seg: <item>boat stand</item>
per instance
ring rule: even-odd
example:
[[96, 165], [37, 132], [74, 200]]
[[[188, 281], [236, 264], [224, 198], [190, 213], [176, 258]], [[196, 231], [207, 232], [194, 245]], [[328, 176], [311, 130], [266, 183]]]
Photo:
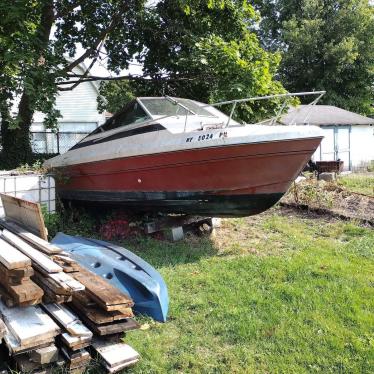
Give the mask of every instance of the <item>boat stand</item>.
[[152, 219], [144, 224], [144, 232], [147, 234], [153, 234], [159, 232], [163, 233], [173, 241], [184, 240], [185, 234], [190, 233], [201, 235], [209, 235], [213, 233], [215, 227], [218, 227], [220, 223], [220, 219], [218, 218], [195, 216], [186, 215], [182, 216], [174, 216], [163, 216]]

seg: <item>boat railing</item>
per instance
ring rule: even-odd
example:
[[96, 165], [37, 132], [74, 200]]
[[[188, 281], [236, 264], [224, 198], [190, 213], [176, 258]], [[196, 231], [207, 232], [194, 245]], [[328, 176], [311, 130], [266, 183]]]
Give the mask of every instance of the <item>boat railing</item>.
[[[295, 97], [317, 95], [317, 96], [313, 101], [308, 104], [309, 107], [305, 116], [303, 123], [307, 123], [309, 117], [312, 109], [318, 102], [327, 91], [311, 91], [309, 92], [304, 92], [290, 93], [261, 96], [239, 99], [232, 100], [219, 102], [202, 106], [202, 108], [214, 106], [213, 107], [224, 105], [232, 104], [232, 106], [228, 120], [224, 127], [228, 127], [230, 123], [237, 105], [237, 104], [249, 102], [254, 101], [266, 100], [278, 98], [283, 98], [285, 99], [278, 111], [276, 115], [270, 118], [256, 123], [256, 124], [267, 123], [270, 125], [272, 125], [277, 122], [288, 102], [286, 99], [290, 97]], [[294, 118], [290, 122], [291, 125], [295, 123], [297, 114], [296, 109]]]
[[[223, 125], [225, 128], [229, 126], [236, 108], [238, 104], [254, 101], [266, 100], [278, 98], [285, 99], [275, 116], [253, 124], [258, 124], [267, 123], [268, 125], [272, 125], [277, 122], [288, 102], [286, 99], [292, 97], [308, 96], [317, 95], [317, 96], [313, 101], [308, 104], [309, 108], [304, 119], [305, 124], [310, 115], [312, 107], [315, 106], [326, 92], [327, 91], [311, 91], [307, 92], [287, 93], [253, 97], [219, 102], [211, 104], [206, 104], [199, 107], [204, 108], [214, 107], [231, 104], [233, 105], [230, 112], [227, 122]], [[188, 113], [192, 113], [194, 115], [198, 115], [176, 99], [165, 95], [166, 98], [185, 110], [184, 132], [186, 132], [187, 127]], [[158, 121], [176, 116], [173, 114], [169, 114], [157, 118]], [[142, 123], [142, 125], [146, 125], [150, 123], [154, 123], [156, 119], [151, 119]], [[291, 124], [295, 123], [297, 112], [295, 109], [295, 116], [290, 123]]]

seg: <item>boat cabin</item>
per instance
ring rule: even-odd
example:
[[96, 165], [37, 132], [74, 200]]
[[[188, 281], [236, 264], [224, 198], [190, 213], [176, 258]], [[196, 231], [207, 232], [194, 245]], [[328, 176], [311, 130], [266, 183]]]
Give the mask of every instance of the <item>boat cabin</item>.
[[[230, 118], [212, 106], [188, 99], [167, 97], [141, 97], [134, 99], [101, 126], [94, 130], [90, 135], [97, 134], [117, 129], [125, 126], [140, 127], [157, 123], [172, 132], [181, 132], [186, 131], [201, 130], [209, 126], [213, 126], [217, 128], [224, 126]], [[231, 125], [238, 124], [234, 120], [230, 120]]]

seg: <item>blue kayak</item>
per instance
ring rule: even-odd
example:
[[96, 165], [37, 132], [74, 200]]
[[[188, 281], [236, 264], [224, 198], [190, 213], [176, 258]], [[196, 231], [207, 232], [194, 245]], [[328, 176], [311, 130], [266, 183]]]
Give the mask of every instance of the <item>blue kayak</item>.
[[158, 321], [165, 322], [167, 316], [169, 300], [166, 284], [160, 274], [148, 263], [130, 251], [122, 247], [103, 241], [58, 233], [51, 242], [70, 254], [79, 264], [91, 271], [101, 276], [114, 286], [131, 297], [135, 304], [133, 308], [135, 313], [149, 316]]

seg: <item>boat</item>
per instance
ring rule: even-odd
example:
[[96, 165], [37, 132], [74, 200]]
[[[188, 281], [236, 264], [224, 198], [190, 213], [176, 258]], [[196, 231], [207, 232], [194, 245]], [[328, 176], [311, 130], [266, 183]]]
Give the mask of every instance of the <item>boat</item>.
[[133, 310], [137, 314], [149, 316], [160, 322], [166, 322], [169, 302], [167, 287], [161, 275], [148, 263], [130, 251], [124, 248], [108, 242], [76, 236], [72, 236], [60, 232], [50, 241], [70, 254], [79, 264], [88, 270], [104, 278], [105, 280], [124, 293], [130, 296], [134, 302]]
[[[44, 164], [56, 177], [57, 192], [62, 200], [85, 204], [122, 206], [138, 212], [158, 212], [226, 217], [248, 216], [260, 213], [271, 207], [281, 198], [312, 156], [323, 138], [321, 130], [317, 126], [281, 125], [281, 110], [273, 119], [253, 124], [243, 124], [234, 120], [233, 113], [238, 105], [251, 101], [268, 99], [279, 100], [297, 96], [318, 95], [311, 105], [315, 104], [324, 93], [324, 91], [273, 95], [208, 104], [188, 99], [168, 97], [139, 97], [130, 102], [122, 109], [65, 153], [48, 160]], [[233, 105], [229, 116], [216, 108], [222, 105]]]

